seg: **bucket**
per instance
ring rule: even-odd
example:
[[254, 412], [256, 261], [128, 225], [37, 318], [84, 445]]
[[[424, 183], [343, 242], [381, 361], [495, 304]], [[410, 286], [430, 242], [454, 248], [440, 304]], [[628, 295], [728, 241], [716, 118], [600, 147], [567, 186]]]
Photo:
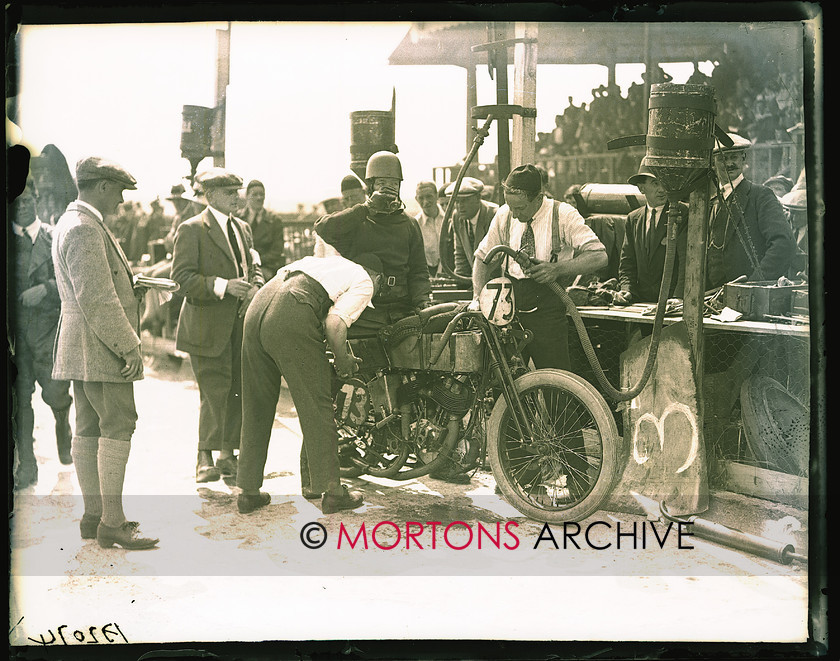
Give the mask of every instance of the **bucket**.
[[183, 158], [204, 157], [211, 155], [211, 131], [215, 114], [215, 109], [200, 106], [184, 105], [182, 111], [182, 126], [180, 147]]
[[711, 166], [711, 151], [714, 145], [714, 135], [716, 108], [714, 88], [704, 85], [661, 83], [652, 85], [649, 101], [648, 131], [646, 137], [646, 154], [643, 163], [652, 170], [670, 192], [686, 192], [693, 180], [699, 172], [708, 170]]
[[350, 148], [351, 160], [351, 170], [363, 180], [367, 161], [373, 153], [385, 150], [397, 153], [397, 148], [395, 144], [395, 114], [390, 111], [355, 111], [350, 113], [351, 131], [351, 144]]

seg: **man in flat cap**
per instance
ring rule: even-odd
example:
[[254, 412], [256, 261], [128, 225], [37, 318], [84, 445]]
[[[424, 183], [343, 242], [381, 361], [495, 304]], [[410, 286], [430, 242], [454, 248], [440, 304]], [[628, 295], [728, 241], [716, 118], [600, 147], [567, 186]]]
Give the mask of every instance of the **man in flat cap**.
[[[182, 223], [176, 234], [173, 257], [172, 278], [179, 283], [184, 300], [176, 335], [176, 348], [188, 353], [200, 394], [199, 435], [196, 475], [197, 483], [216, 481], [223, 477], [235, 480], [238, 463], [234, 452], [239, 446], [242, 414], [241, 405], [241, 351], [243, 320], [250, 301], [264, 281], [259, 267], [254, 260], [252, 233], [249, 225], [235, 216], [243, 181], [239, 176], [222, 168], [213, 168], [197, 175], [196, 181], [204, 192], [208, 206], [202, 213]], [[212, 451], [220, 452], [215, 463]]]
[[543, 196], [541, 175], [531, 163], [512, 169], [503, 185], [505, 204], [498, 209], [485, 236], [476, 250], [473, 268], [473, 294], [476, 302], [484, 286], [490, 278], [492, 266], [484, 264], [483, 260], [495, 245], [505, 245], [529, 255], [536, 263], [524, 270], [515, 260], [505, 257], [503, 263], [504, 274], [512, 280], [516, 304], [521, 324], [533, 333], [533, 339], [523, 350], [524, 360], [532, 359], [536, 368], [551, 368], [570, 369], [567, 339], [568, 322], [563, 302], [547, 285], [552, 282], [597, 271], [608, 264], [604, 246], [576, 209], [563, 202]]
[[[628, 178], [628, 183], [637, 187], [645, 197], [646, 205], [633, 210], [627, 217], [624, 240], [621, 249], [618, 272], [620, 290], [613, 294], [613, 301], [620, 305], [637, 302], [658, 302], [663, 275], [667, 238], [667, 225], [668, 215], [675, 212], [671, 209], [665, 187], [646, 166], [640, 165], [638, 173]], [[687, 215], [687, 209], [680, 206], [675, 220], [679, 223], [675, 258], [668, 296], [682, 299], [684, 287], [684, 277], [686, 226], [683, 220]]]
[[712, 204], [707, 255], [707, 289], [712, 289], [745, 275], [748, 281], [762, 281], [775, 280], [786, 274], [795, 252], [795, 240], [781, 203], [770, 188], [748, 181], [743, 174], [747, 151], [752, 143], [739, 135], [730, 133], [731, 148], [718, 143], [713, 151], [713, 163], [719, 189]]
[[265, 208], [265, 188], [262, 182], [255, 180], [251, 180], [246, 187], [246, 204], [243, 214], [243, 218], [250, 226], [252, 231], [254, 246], [260, 257], [260, 267], [264, 277], [269, 280], [286, 263], [285, 252], [285, 237], [282, 219], [279, 215]]
[[341, 200], [343, 208], [347, 209], [359, 204], [363, 204], [367, 198], [364, 182], [355, 174], [351, 173], [343, 177], [340, 183]]
[[415, 217], [422, 231], [427, 266], [431, 277], [439, 274], [441, 261], [440, 248], [440, 235], [443, 223], [444, 211], [438, 200], [438, 192], [436, 184], [430, 181], [421, 181], [416, 185], [415, 199], [422, 210]]
[[26, 178], [24, 189], [14, 200], [9, 209], [9, 271], [8, 296], [10, 319], [9, 330], [13, 361], [17, 372], [14, 381], [14, 441], [17, 460], [14, 476], [15, 488], [21, 489], [38, 482], [38, 466], [34, 451], [35, 416], [32, 404], [36, 383], [40, 386], [42, 400], [52, 409], [59, 459], [62, 464], [72, 464], [71, 443], [72, 432], [69, 419], [72, 400], [69, 381], [52, 379], [53, 351], [61, 307], [52, 259], [53, 227], [42, 222], [37, 214], [37, 193], [32, 175]]
[[96, 538], [100, 546], [107, 548], [116, 544], [130, 550], [151, 548], [159, 540], [142, 536], [137, 522], [127, 521], [123, 510], [122, 495], [125, 471], [137, 418], [133, 382], [143, 378], [143, 363], [139, 333], [142, 293], [134, 289], [132, 270], [118, 242], [105, 224], [104, 217], [114, 213], [123, 201], [123, 190], [136, 190], [136, 180], [120, 165], [98, 157], [89, 157], [78, 162], [76, 169], [78, 197], [60, 218], [54, 230], [52, 254], [61, 306], [61, 314], [54, 354], [53, 379], [72, 380], [75, 401], [76, 419], [71, 452], [84, 501], [84, 514], [80, 523], [82, 539]]
[[260, 492], [275, 411], [280, 393], [281, 377], [286, 381], [297, 411], [303, 436], [301, 455], [301, 482], [304, 497], [315, 500], [323, 495], [321, 506], [324, 515], [362, 505], [362, 495], [348, 492], [340, 482], [338, 437], [333, 408], [332, 386], [334, 375], [325, 352], [325, 340], [334, 354], [336, 371], [344, 378], [350, 378], [358, 369], [357, 360], [348, 349], [347, 331], [369, 305], [381, 281], [382, 262], [374, 255], [362, 254], [352, 261], [338, 255], [319, 258], [311, 255], [289, 264], [257, 293], [246, 315], [243, 345], [243, 420], [238, 485], [242, 490], [237, 503], [240, 514], [248, 513], [270, 503], [270, 494]]
[[400, 185], [403, 179], [401, 164], [395, 153], [380, 150], [367, 159], [365, 182], [370, 195], [364, 204], [323, 216], [315, 224], [315, 230], [325, 242], [331, 245], [343, 256], [351, 260], [364, 253], [373, 253], [381, 260], [383, 267], [383, 284], [373, 302], [374, 309], [366, 309], [350, 331], [355, 336], [374, 333], [383, 327], [431, 305], [431, 287], [425, 254], [422, 233], [416, 220], [405, 213], [399, 194]]
[[[481, 199], [485, 184], [477, 178], [469, 177], [463, 177], [455, 202], [455, 213], [453, 219], [454, 235], [455, 273], [465, 277], [472, 277], [472, 265], [475, 251], [486, 234], [493, 218], [499, 207], [495, 203]], [[454, 182], [447, 187], [446, 194], [450, 197], [454, 192]]]

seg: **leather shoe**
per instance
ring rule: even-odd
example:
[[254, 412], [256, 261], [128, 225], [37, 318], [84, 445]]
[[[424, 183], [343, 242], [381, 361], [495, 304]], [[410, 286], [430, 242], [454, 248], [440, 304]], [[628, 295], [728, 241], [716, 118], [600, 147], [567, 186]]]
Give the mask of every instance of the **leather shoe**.
[[97, 532], [100, 521], [100, 515], [90, 515], [84, 514], [80, 521], [80, 530], [82, 539], [93, 539], [97, 537]]
[[221, 458], [216, 461], [215, 465], [222, 477], [236, 477], [238, 469], [238, 463], [236, 455], [228, 458]]
[[121, 526], [115, 527], [108, 526], [101, 522], [98, 525], [96, 536], [99, 546], [103, 548], [110, 548], [116, 544], [127, 550], [144, 550], [154, 547], [159, 542], [159, 538], [153, 538], [143, 537], [139, 527], [139, 523], [135, 522], [126, 521]]
[[325, 492], [322, 499], [321, 509], [324, 514], [329, 514], [344, 510], [351, 510], [360, 507], [364, 501], [362, 494], [348, 491], [346, 487], [342, 486], [342, 495], [333, 495]]
[[270, 493], [260, 492], [256, 495], [241, 493], [239, 494], [237, 500], [237, 505], [239, 513], [246, 514], [254, 511], [259, 508], [266, 506], [270, 503], [271, 499]]
[[308, 487], [302, 487], [301, 491], [304, 498], [308, 500], [314, 500], [322, 497], [322, 492], [315, 491]]

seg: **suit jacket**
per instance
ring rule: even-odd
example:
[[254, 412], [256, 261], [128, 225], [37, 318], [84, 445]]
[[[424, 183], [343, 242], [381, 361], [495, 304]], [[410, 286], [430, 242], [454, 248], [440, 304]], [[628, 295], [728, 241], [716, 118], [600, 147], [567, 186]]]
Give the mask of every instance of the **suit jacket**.
[[467, 227], [468, 220], [453, 218], [454, 233], [455, 273], [467, 277], [471, 277], [474, 258], [474, 253], [481, 241], [487, 233], [490, 223], [499, 207], [494, 203], [482, 200], [478, 216], [473, 240], [470, 239]]
[[[742, 275], [748, 275], [748, 281], [775, 280], [785, 274], [795, 253], [796, 245], [792, 230], [780, 202], [771, 189], [744, 179], [735, 189], [726, 202], [720, 206], [713, 204], [710, 232], [711, 239], [707, 254], [707, 288], [718, 287]], [[756, 269], [736, 229], [743, 231], [747, 245], [752, 241], [760, 269]]]
[[[120, 371], [126, 365], [123, 356], [140, 346], [139, 329], [141, 301], [133, 289], [133, 272], [117, 240], [106, 226], [86, 208], [73, 202], [57, 222], [53, 235], [52, 252], [57, 287], [61, 302], [61, 312], [54, 354], [53, 379], [104, 382], [126, 382]], [[144, 378], [141, 373], [135, 380]]]
[[265, 278], [269, 279], [275, 275], [278, 269], [285, 265], [285, 242], [284, 229], [281, 217], [268, 209], [263, 208], [259, 214], [259, 222], [255, 225], [252, 218], [246, 218], [246, 222], [250, 225], [253, 237], [254, 247], [260, 254], [261, 262], [261, 270]]
[[[47, 361], [51, 363], [56, 333], [60, 314], [61, 302], [58, 294], [52, 257], [53, 226], [42, 223], [34, 241], [26, 274], [22, 281], [14, 280], [12, 298], [14, 302], [13, 314], [16, 338], [24, 338], [30, 348], [38, 355], [43, 355]], [[47, 293], [38, 305], [26, 307], [20, 303], [20, 295], [28, 289], [43, 284]], [[9, 246], [13, 245], [17, 238], [10, 229], [8, 236]], [[23, 257], [14, 254], [15, 262]]]
[[[646, 206], [636, 209], [629, 214], [625, 226], [625, 235], [619, 265], [619, 283], [622, 291], [631, 291], [634, 301], [657, 302], [662, 281], [666, 250], [668, 202], [666, 203], [661, 219], [657, 219], [657, 225], [653, 239], [654, 249], [650, 251], [646, 229]], [[668, 296], [682, 298], [684, 287], [684, 274], [686, 235], [685, 225], [681, 224], [678, 228], [675, 263]]]
[[[242, 321], [237, 317], [241, 300], [226, 293], [221, 300], [212, 291], [216, 277], [230, 280], [238, 277], [237, 267], [226, 236], [208, 208], [198, 215], [183, 222], [176, 231], [172, 268], [172, 278], [180, 284], [179, 292], [185, 299], [180, 315], [176, 336], [176, 349], [201, 356], [214, 357], [221, 355], [226, 343], [230, 340], [235, 324]], [[235, 218], [235, 222], [244, 241], [249, 281], [259, 286], [264, 282], [259, 268], [255, 266], [251, 253], [253, 242], [250, 226], [242, 220]]]

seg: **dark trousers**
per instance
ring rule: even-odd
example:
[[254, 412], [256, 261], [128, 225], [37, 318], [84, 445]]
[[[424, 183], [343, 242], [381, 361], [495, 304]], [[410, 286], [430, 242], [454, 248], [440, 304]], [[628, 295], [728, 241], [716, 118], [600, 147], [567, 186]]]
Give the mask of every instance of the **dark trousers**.
[[191, 366], [200, 392], [199, 433], [198, 450], [233, 450], [239, 447], [242, 418], [241, 393], [241, 353], [243, 321], [237, 317], [230, 339], [219, 357], [209, 357], [190, 354]]
[[33, 349], [23, 338], [23, 332], [18, 332], [14, 360], [17, 373], [14, 384], [15, 428], [14, 438], [19, 462], [35, 464], [33, 432], [34, 428], [34, 413], [32, 402], [36, 382], [40, 385], [42, 398], [55, 414], [69, 408], [72, 403], [69, 381], [58, 381], [51, 378], [52, 367], [51, 348], [46, 349]]
[[536, 368], [554, 368], [570, 370], [570, 362], [567, 336], [568, 332], [568, 320], [565, 307], [559, 297], [546, 286], [529, 279], [518, 280], [513, 278], [515, 300], [520, 322], [524, 328], [532, 332], [534, 338], [523, 348], [523, 358], [527, 365], [528, 359], [532, 359]]
[[105, 438], [123, 441], [130, 441], [136, 426], [137, 416], [134, 397], [134, 382], [99, 382], [73, 381], [76, 414], [75, 435], [80, 437]]
[[[298, 414], [303, 437], [303, 446], [309, 469], [309, 484], [313, 490], [324, 492], [328, 483], [339, 481], [338, 435], [335, 423], [331, 388], [332, 370], [327, 359], [323, 323], [331, 303], [321, 284], [301, 273], [295, 273], [286, 280], [274, 278], [257, 292], [246, 314], [242, 349], [243, 416], [237, 484], [244, 490], [258, 490], [262, 484], [273, 419], [280, 393], [281, 377], [285, 379]], [[307, 484], [307, 477], [302, 475], [302, 483]]]
[[373, 300], [374, 308], [366, 308], [358, 319], [348, 330], [348, 337], [354, 338], [375, 336], [380, 329], [415, 313], [414, 307], [404, 301], [388, 302]]

